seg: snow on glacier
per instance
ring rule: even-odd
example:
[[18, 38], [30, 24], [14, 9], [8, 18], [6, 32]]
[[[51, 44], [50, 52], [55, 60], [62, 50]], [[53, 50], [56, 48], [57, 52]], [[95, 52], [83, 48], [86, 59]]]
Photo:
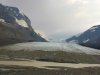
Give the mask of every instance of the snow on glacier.
[[70, 44], [66, 43], [59, 43], [45, 42], [29, 42], [27, 43], [21, 43], [7, 46], [1, 47], [0, 46], [0, 50], [4, 49], [15, 50], [25, 50], [32, 51], [37, 50], [50, 51], [62, 51], [71, 52], [82, 53], [94, 55], [100, 55], [100, 50], [90, 48], [81, 46], [76, 44], [72, 44], [68, 43]]

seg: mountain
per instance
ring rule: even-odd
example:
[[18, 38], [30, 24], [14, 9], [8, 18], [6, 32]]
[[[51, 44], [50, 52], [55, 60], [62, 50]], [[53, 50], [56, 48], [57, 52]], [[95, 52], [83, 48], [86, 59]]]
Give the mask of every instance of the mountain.
[[41, 42], [46, 42], [46, 40], [34, 31], [34, 29], [32, 28], [30, 19], [18, 9], [19, 8], [7, 6], [0, 4], [0, 46], [2, 45], [6, 45], [11, 44], [25, 42], [34, 42], [32, 41]]
[[91, 27], [91, 28], [84, 32], [79, 35], [74, 36], [66, 40], [66, 42], [75, 43], [88, 47], [99, 49], [100, 49], [100, 25], [98, 25]]

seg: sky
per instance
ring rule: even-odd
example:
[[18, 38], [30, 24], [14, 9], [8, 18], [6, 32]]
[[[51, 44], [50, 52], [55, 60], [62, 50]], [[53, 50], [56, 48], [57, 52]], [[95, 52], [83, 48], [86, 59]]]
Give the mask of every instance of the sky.
[[100, 24], [100, 1], [98, 0], [0, 0], [0, 3], [7, 5], [13, 6], [17, 7], [29, 17], [32, 23], [31, 22], [33, 29], [34, 27], [35, 31], [43, 35], [43, 37], [47, 38], [48, 39], [59, 40], [63, 40], [73, 35], [83, 32], [89, 28], [95, 25], [96, 25]]

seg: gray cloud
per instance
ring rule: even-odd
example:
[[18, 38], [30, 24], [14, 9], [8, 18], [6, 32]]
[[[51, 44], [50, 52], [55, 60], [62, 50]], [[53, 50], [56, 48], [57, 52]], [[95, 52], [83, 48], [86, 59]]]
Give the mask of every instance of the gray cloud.
[[84, 31], [93, 25], [98, 24], [100, 24], [100, 13], [99, 15], [100, 11], [100, 4], [99, 6], [100, 1], [96, 0], [8, 0], [10, 1], [6, 0], [0, 0], [1, 3], [13, 6], [15, 6], [22, 10], [22, 12], [23, 12], [31, 19], [33, 28], [38, 32], [39, 32], [49, 38], [54, 38], [58, 37], [60, 38], [62, 37], [60, 36], [68, 38], [67, 37], [67, 35], [71, 36], [71, 35], [79, 33]]

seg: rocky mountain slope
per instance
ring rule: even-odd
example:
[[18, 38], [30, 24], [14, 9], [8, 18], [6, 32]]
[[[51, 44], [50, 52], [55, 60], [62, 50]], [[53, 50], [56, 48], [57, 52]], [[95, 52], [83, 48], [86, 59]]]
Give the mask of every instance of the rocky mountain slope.
[[91, 27], [91, 28], [77, 36], [74, 36], [66, 40], [66, 42], [75, 43], [85, 46], [94, 48], [99, 49], [100, 49], [100, 25], [98, 25]]
[[31, 22], [29, 18], [21, 12], [18, 8], [14, 7], [7, 6], [0, 4], [0, 46], [3, 45], [11, 44], [15, 43], [26, 42], [34, 42], [32, 41], [41, 42], [46, 42], [46, 40], [35, 32], [32, 27], [31, 24]]

